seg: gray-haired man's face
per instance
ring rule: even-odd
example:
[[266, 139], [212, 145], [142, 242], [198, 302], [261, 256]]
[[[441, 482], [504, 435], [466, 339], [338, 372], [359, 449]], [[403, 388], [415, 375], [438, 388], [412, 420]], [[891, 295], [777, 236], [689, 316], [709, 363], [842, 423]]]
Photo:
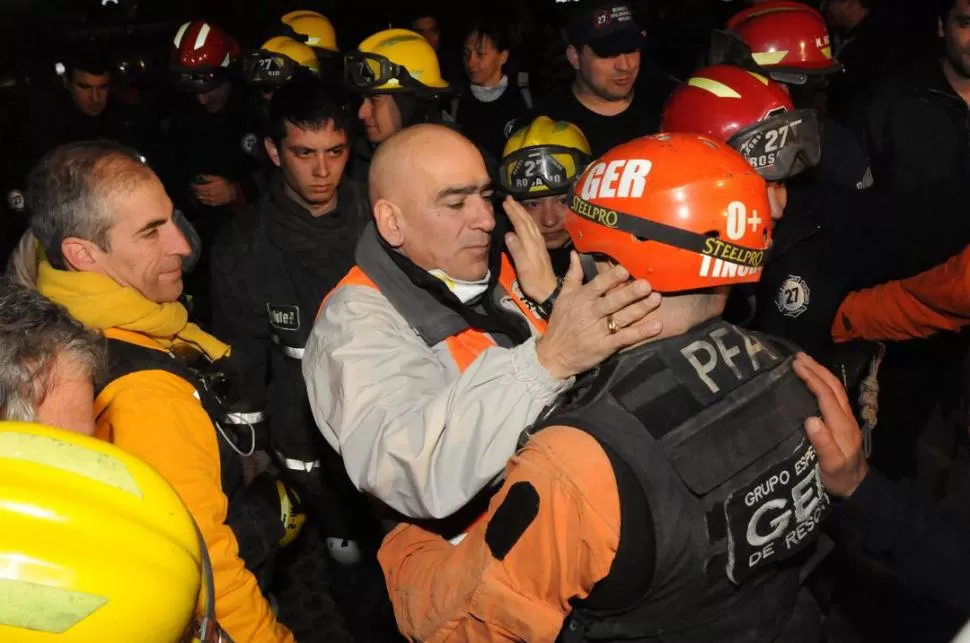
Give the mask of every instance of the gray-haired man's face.
[[104, 251], [90, 243], [91, 264], [80, 269], [104, 274], [123, 286], [131, 287], [153, 303], [175, 302], [182, 291], [182, 261], [191, 254], [191, 247], [174, 219], [174, 207], [160, 181], [154, 176], [140, 182], [130, 191], [112, 196], [108, 205], [114, 217], [114, 224], [108, 232], [108, 250]]

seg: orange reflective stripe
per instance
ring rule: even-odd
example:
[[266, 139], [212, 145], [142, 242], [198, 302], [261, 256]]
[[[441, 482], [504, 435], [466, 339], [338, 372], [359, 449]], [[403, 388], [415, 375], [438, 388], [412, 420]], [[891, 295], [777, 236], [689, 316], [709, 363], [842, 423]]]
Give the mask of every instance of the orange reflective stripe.
[[317, 317], [331, 295], [344, 286], [349, 286], [353, 285], [369, 287], [378, 290], [377, 286], [358, 266], [354, 266], [341, 280], [324, 298], [319, 307], [317, 313]]
[[504, 252], [501, 257], [501, 268], [499, 282], [510, 296], [522, 313], [527, 319], [537, 330], [541, 334], [545, 332], [547, 328], [547, 322], [536, 315], [532, 311], [521, 298], [519, 294], [520, 290], [517, 283], [516, 274], [513, 267], [506, 254]]
[[490, 347], [495, 346], [495, 342], [486, 334], [472, 329], [468, 329], [456, 335], [449, 337], [446, 341], [450, 354], [460, 373], [464, 372], [478, 356]]
[[[489, 348], [495, 346], [495, 342], [485, 333], [472, 329], [468, 329], [446, 339], [449, 352], [459, 371], [463, 373], [480, 354]], [[528, 321], [541, 333], [545, 332], [548, 324], [533, 313], [520, 297], [513, 265], [503, 253], [499, 282]], [[368, 277], [360, 267], [355, 266], [325, 297], [318, 310], [317, 317], [332, 294], [344, 286], [362, 286], [379, 290], [375, 282]]]

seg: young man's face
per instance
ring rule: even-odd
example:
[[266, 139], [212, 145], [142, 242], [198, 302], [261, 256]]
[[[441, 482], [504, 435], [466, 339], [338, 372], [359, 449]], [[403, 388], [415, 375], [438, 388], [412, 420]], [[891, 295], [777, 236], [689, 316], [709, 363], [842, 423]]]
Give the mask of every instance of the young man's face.
[[965, 78], [970, 78], [970, 0], [956, 0], [953, 7], [947, 15], [945, 21], [941, 20], [939, 24], [939, 34], [944, 40], [946, 59], [953, 71]]
[[270, 139], [266, 140], [267, 153], [275, 165], [280, 168], [289, 192], [310, 208], [325, 206], [333, 201], [349, 158], [349, 143], [346, 131], [335, 129], [333, 120], [315, 129], [298, 127], [289, 122], [285, 122], [286, 134], [278, 146]]
[[232, 87], [231, 81], [225, 83], [208, 91], [199, 93], [195, 95], [197, 102], [210, 113], [217, 114], [224, 110], [228, 104], [231, 95]]
[[108, 105], [110, 86], [110, 77], [107, 73], [103, 74], [93, 74], [78, 70], [71, 70], [67, 85], [68, 92], [77, 108], [83, 113], [89, 116], [95, 117], [100, 115]]

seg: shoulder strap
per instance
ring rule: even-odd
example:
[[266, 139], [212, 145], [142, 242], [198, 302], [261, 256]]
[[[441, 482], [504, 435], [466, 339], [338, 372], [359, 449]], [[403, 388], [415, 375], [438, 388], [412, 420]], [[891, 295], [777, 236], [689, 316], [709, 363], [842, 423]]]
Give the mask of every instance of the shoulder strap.
[[149, 370], [160, 370], [168, 372], [188, 380], [193, 385], [197, 384], [188, 369], [169, 353], [152, 349], [111, 337], [107, 338], [109, 360], [106, 373], [96, 384], [95, 395], [99, 395], [111, 383], [131, 373]]
[[222, 407], [218, 400], [211, 394], [190, 369], [171, 353], [152, 349], [113, 338], [107, 338], [109, 362], [106, 374], [96, 383], [95, 397], [99, 396], [109, 384], [127, 375], [141, 371], [158, 370], [170, 373], [186, 381], [194, 387], [206, 412], [214, 421], [222, 416]]

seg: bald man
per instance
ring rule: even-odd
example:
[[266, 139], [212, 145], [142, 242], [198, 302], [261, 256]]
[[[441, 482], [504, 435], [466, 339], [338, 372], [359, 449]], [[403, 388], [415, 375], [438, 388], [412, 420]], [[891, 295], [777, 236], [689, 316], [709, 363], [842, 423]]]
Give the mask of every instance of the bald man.
[[564, 281], [557, 284], [541, 233], [529, 215], [509, 198], [504, 206], [516, 231], [505, 238], [513, 261], [502, 252], [502, 239], [496, 240], [491, 185], [482, 157], [472, 142], [444, 126], [422, 125], [408, 128], [386, 140], [375, 156], [369, 174], [373, 219], [356, 248], [357, 264], [325, 299], [306, 347], [303, 371], [315, 420], [326, 439], [341, 455], [354, 485], [403, 515], [414, 519], [453, 518], [440, 532], [457, 538], [487, 505], [488, 496], [524, 430], [573, 383], [574, 378], [617, 351], [661, 332], [658, 324], [644, 319], [660, 302], [645, 281], [630, 281], [627, 271], [617, 266], [582, 286], [582, 269], [576, 255]]

